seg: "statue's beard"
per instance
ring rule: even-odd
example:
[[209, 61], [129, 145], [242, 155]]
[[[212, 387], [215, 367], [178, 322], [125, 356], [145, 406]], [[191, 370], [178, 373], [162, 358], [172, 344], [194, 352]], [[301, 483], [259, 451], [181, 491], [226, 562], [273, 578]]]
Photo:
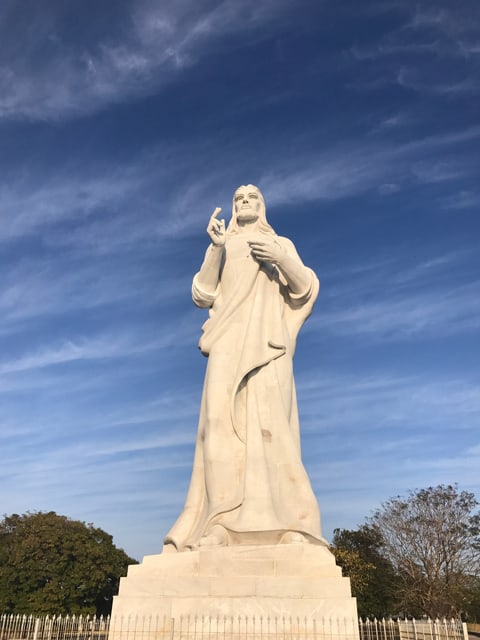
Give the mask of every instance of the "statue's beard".
[[237, 221], [241, 223], [245, 223], [254, 222], [258, 220], [259, 216], [257, 212], [252, 211], [248, 211], [242, 212], [243, 211], [238, 211], [237, 216]]

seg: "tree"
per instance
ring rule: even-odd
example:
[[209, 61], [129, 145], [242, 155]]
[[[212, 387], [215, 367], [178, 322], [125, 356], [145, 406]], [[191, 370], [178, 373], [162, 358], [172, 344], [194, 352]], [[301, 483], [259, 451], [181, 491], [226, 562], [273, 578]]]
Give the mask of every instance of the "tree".
[[378, 534], [370, 527], [363, 525], [357, 530], [335, 529], [332, 544], [332, 550], [336, 558], [337, 563], [342, 567], [344, 575], [351, 579], [352, 593], [357, 599], [358, 611], [361, 617], [384, 617], [390, 615], [395, 609], [395, 594], [398, 583], [398, 578], [392, 565], [380, 552], [380, 540]]
[[480, 569], [480, 515], [474, 512], [478, 504], [474, 494], [464, 491], [459, 492], [457, 486], [439, 486], [413, 491], [406, 498], [398, 497], [390, 499], [369, 519], [369, 523], [380, 539], [380, 551], [393, 565], [401, 580], [399, 592], [400, 602], [405, 612], [415, 615], [425, 614], [433, 618], [458, 616], [467, 613], [474, 597]]
[[127, 565], [137, 563], [122, 550], [115, 547], [112, 541], [112, 536], [90, 524], [70, 519], [52, 512], [38, 512], [21, 515], [15, 514], [3, 518], [0, 522], [0, 611], [8, 613], [45, 614], [106, 614], [110, 612], [113, 595], [117, 592], [120, 575], [126, 575]]

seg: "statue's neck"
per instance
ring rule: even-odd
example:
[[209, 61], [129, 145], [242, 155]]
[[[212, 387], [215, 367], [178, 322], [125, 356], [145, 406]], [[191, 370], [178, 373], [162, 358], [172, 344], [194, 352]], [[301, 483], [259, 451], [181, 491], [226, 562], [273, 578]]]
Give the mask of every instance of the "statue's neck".
[[258, 219], [251, 221], [241, 221], [237, 219], [237, 232], [240, 234], [245, 234], [249, 235], [256, 232], [258, 228]]

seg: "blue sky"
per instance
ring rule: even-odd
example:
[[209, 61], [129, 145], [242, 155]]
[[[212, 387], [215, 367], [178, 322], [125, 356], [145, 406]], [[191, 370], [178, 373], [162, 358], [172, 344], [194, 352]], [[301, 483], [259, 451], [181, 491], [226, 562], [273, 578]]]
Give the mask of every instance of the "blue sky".
[[0, 513], [50, 510], [99, 525], [114, 536], [114, 542], [136, 558], [161, 551], [162, 539], [181, 510], [189, 482], [205, 361], [196, 347], [205, 313], [192, 305], [189, 286], [209, 241], [204, 230], [213, 208], [220, 205], [228, 218], [233, 190], [240, 184], [256, 183], [264, 193], [269, 221], [279, 234], [289, 236], [323, 283], [316, 308], [300, 335], [295, 363], [305, 461], [320, 505], [325, 536], [330, 538], [335, 527], [356, 528], [383, 500], [411, 489], [454, 482], [480, 496], [480, 161], [480, 7], [477, 0], [310, 0], [137, 0], [73, 1], [3, 0], [0, 10]]

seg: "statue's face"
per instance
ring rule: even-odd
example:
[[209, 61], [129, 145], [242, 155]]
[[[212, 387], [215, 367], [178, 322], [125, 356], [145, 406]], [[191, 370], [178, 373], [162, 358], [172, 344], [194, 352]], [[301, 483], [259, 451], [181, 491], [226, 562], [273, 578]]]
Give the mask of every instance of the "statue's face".
[[234, 196], [235, 209], [237, 220], [241, 222], [247, 222], [254, 221], [258, 219], [261, 206], [260, 196], [257, 188], [252, 185], [247, 185], [237, 189]]

